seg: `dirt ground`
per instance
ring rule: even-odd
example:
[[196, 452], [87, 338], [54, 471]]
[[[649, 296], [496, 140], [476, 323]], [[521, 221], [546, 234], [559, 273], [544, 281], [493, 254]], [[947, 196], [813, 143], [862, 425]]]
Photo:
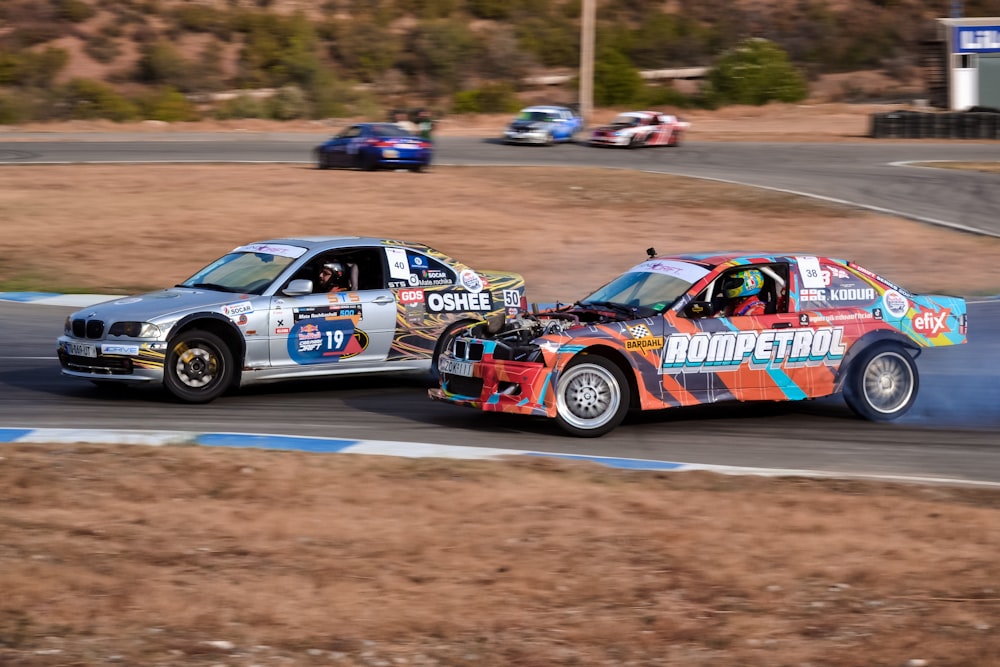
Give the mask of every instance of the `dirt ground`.
[[[177, 447], [125, 447], [77, 445], [0, 445], [0, 666], [167, 665], [522, 666], [657, 665], [769, 667], [985, 667], [1000, 655], [1000, 491], [840, 481], [629, 472], [549, 460], [486, 463]], [[760, 230], [770, 230], [774, 249], [849, 257], [916, 291], [1000, 293], [1000, 284], [981, 284], [982, 273], [924, 273], [919, 251], [932, 246], [943, 264], [962, 254], [995, 266], [1000, 260], [1000, 241], [771, 193], [673, 177], [587, 170], [433, 168], [428, 174], [323, 171], [288, 165], [118, 167], [79, 165], [0, 168], [0, 289], [123, 292], [174, 284], [237, 244], [278, 235], [336, 233], [383, 235], [425, 242], [475, 267], [519, 270], [533, 300], [574, 299], [643, 257], [649, 245], [662, 252], [759, 246]], [[846, 111], [823, 115], [788, 107], [785, 135], [863, 140], [864, 118]], [[774, 117], [751, 110], [728, 110], [695, 125], [720, 140], [782, 135]], [[442, 124], [441, 132], [487, 132], [481, 119], [477, 128]], [[147, 123], [145, 131], [176, 131]]]

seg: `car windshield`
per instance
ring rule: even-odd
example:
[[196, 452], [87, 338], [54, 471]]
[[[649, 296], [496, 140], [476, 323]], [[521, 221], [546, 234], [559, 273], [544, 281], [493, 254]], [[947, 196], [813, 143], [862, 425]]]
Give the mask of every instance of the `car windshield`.
[[535, 111], [527, 112], [521, 112], [518, 118], [520, 120], [547, 122], [555, 121], [555, 115], [550, 112]]
[[616, 125], [620, 125], [629, 126], [638, 125], [640, 121], [639, 117], [627, 115], [619, 115], [613, 120], [611, 124]]
[[389, 137], [405, 137], [412, 136], [412, 133], [395, 124], [380, 124], [372, 127], [373, 133], [378, 136]]
[[647, 308], [656, 312], [662, 312], [688, 291], [693, 284], [709, 273], [702, 267], [682, 261], [652, 259], [635, 266], [582, 300], [582, 304], [612, 303], [619, 304], [632, 308]]
[[261, 245], [238, 248], [232, 252], [214, 261], [178, 286], [248, 294], [260, 294], [299, 256], [305, 252], [304, 248], [279, 245], [265, 246]]

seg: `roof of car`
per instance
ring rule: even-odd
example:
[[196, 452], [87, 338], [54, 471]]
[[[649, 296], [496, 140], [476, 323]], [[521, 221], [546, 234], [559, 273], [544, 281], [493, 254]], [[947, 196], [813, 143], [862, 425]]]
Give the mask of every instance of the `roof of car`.
[[527, 112], [540, 111], [544, 112], [557, 111], [573, 111], [569, 107], [557, 105], [537, 105], [535, 106], [530, 106], [522, 109], [522, 112]]
[[311, 236], [289, 237], [269, 239], [253, 242], [257, 244], [281, 244], [294, 245], [311, 249], [332, 245], [344, 247], [371, 246], [396, 247], [402, 247], [420, 250], [426, 250], [430, 248], [424, 244], [398, 240], [392, 240], [376, 237], [345, 236], [332, 236]]

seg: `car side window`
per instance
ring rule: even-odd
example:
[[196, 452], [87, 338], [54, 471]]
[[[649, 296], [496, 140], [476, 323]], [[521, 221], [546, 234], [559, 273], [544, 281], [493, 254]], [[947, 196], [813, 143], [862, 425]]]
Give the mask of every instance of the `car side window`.
[[879, 297], [878, 292], [864, 279], [850, 270], [838, 264], [820, 261], [820, 271], [823, 287], [801, 287], [799, 294], [800, 310], [818, 310], [850, 307], [867, 308], [874, 306]]
[[388, 248], [387, 253], [390, 266], [390, 274], [387, 284], [388, 288], [397, 288], [423, 286], [450, 285], [454, 284], [457, 276], [453, 270], [441, 261], [410, 249]]

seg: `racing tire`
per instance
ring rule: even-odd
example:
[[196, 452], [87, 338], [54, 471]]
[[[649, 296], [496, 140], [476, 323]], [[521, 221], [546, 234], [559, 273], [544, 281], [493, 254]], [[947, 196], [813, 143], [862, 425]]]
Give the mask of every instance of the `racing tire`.
[[629, 386], [623, 372], [613, 361], [601, 356], [585, 355], [571, 362], [561, 374], [556, 387], [557, 424], [567, 433], [579, 437], [597, 437], [608, 433], [620, 424], [629, 410], [630, 398]]
[[316, 163], [317, 169], [324, 170], [329, 169], [330, 165], [328, 159], [324, 153], [317, 151], [316, 154]]
[[164, 365], [164, 387], [177, 399], [186, 403], [206, 403], [213, 400], [229, 389], [234, 377], [234, 366], [233, 355], [225, 343], [217, 335], [201, 330], [187, 330], [171, 341]]
[[643, 143], [640, 137], [634, 134], [630, 139], [627, 148], [634, 149], [642, 147]]
[[901, 345], [891, 344], [875, 344], [864, 351], [850, 366], [844, 388], [844, 399], [850, 409], [859, 416], [871, 421], [882, 422], [897, 419], [909, 411], [916, 399], [919, 387], [919, 375], [914, 361]]
[[409, 165], [408, 169], [410, 172], [417, 173], [421, 173], [425, 171], [426, 165], [420, 164]]
[[359, 153], [357, 159], [358, 168], [363, 171], [375, 171], [378, 167], [378, 159], [373, 155], [369, 153]]
[[668, 147], [676, 147], [681, 145], [681, 133], [677, 132], [672, 132], [668, 138], [666, 145]]
[[551, 132], [545, 136], [544, 145], [547, 146], [551, 146], [555, 145], [556, 141], [554, 136]]

